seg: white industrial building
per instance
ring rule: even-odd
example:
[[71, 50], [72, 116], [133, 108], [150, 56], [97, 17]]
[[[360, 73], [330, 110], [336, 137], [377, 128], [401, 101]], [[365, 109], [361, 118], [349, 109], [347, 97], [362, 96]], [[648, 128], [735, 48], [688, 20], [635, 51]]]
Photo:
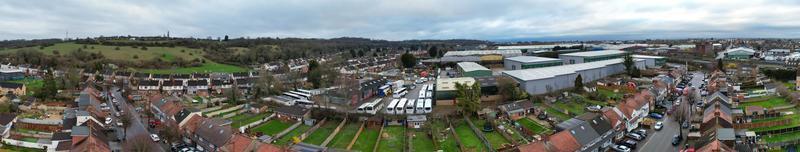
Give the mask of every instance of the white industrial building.
[[659, 56], [638, 55], [637, 55], [632, 55], [632, 58], [636, 59], [640, 59], [644, 60], [646, 68], [654, 68], [664, 66], [662, 65], [666, 64], [666, 58]]
[[581, 52], [562, 54], [559, 55], [559, 58], [563, 60], [564, 64], [576, 64], [590, 62], [600, 61], [612, 59], [621, 58], [626, 54], [626, 52], [618, 50], [604, 50], [600, 51], [591, 51]]
[[[534, 95], [542, 94], [562, 89], [574, 87], [574, 82], [577, 76], [581, 75], [584, 84], [590, 82], [615, 74], [621, 73], [625, 71], [625, 68], [623, 64], [623, 59], [611, 59], [587, 63], [573, 64], [541, 68], [526, 69], [522, 70], [504, 71], [503, 74], [513, 78], [520, 83], [520, 87], [526, 90], [529, 94]], [[646, 68], [644, 59], [634, 59], [636, 67], [640, 69]]]
[[504, 57], [508, 57], [521, 56], [522, 54], [521, 50], [515, 49], [517, 50], [477, 50], [457, 51], [450, 51], [446, 52], [443, 56], [445, 57], [456, 56], [473, 56], [494, 55], [501, 55]]
[[530, 56], [516, 56], [518, 57], [505, 58], [504, 61], [504, 66], [505, 70], [517, 70], [533, 68], [539, 68], [546, 67], [563, 65], [563, 61], [560, 59], [542, 57]]

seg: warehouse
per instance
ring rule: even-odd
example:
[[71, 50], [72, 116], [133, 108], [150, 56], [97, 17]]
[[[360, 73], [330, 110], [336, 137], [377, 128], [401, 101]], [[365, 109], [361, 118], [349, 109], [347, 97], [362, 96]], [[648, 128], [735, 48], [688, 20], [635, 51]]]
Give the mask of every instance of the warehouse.
[[645, 61], [645, 64], [647, 68], [655, 68], [660, 67], [666, 64], [666, 58], [664, 57], [657, 56], [639, 55], [633, 55], [631, 56], [635, 59], [641, 59]]
[[453, 105], [455, 104], [454, 100], [456, 95], [456, 83], [472, 85], [476, 82], [476, 79], [471, 77], [461, 77], [457, 78], [441, 78], [436, 80], [435, 93], [436, 105]]
[[492, 74], [491, 70], [474, 62], [459, 62], [457, 65], [461, 76], [466, 77], [487, 77], [492, 75]]
[[[584, 84], [590, 82], [615, 74], [621, 73], [625, 71], [625, 68], [623, 64], [623, 59], [613, 59], [609, 60], [597, 61], [589, 63], [573, 64], [560, 66], [508, 71], [504, 71], [503, 74], [513, 78], [520, 83], [520, 87], [526, 90], [529, 94], [534, 95], [542, 94], [562, 89], [574, 87], [574, 82], [577, 76], [581, 75]], [[644, 60], [640, 59], [635, 59], [636, 67], [640, 69], [645, 69]]]
[[744, 47], [736, 47], [738, 48], [734, 48], [728, 49], [725, 51], [718, 53], [718, 55], [717, 59], [750, 59], [754, 55], [756, 51], [752, 49]]
[[563, 60], [564, 64], [574, 64], [591, 62], [600, 61], [619, 58], [623, 58], [623, 57], [626, 53], [626, 52], [618, 50], [603, 50], [601, 51], [593, 51], [581, 52], [562, 54], [559, 55], [559, 58]]
[[563, 65], [563, 61], [559, 59], [531, 56], [519, 56], [515, 57], [512, 57], [504, 59], [504, 64], [505, 70], [516, 70], [534, 68], [540, 68], [545, 67], [558, 66]]
[[446, 52], [440, 61], [445, 63], [450, 62], [471, 62], [492, 63], [502, 63], [504, 58], [517, 56], [521, 56], [522, 54], [521, 50], [470, 50], [466, 51], [452, 51]]

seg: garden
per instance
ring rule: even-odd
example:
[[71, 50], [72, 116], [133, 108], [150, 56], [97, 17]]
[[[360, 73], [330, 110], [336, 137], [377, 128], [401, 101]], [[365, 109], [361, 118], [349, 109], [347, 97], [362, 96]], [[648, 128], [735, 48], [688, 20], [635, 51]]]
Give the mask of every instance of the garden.
[[330, 147], [341, 149], [346, 149], [347, 147], [355, 136], [360, 127], [360, 123], [349, 123], [342, 127], [342, 128], [334, 137], [327, 146]]
[[373, 149], [376, 143], [379, 136], [379, 131], [380, 130], [376, 129], [365, 128], [361, 133], [352, 147], [351, 150], [358, 151], [366, 152], [369, 151], [373, 151]]
[[293, 142], [296, 137], [299, 140], [301, 134], [305, 133], [309, 128], [310, 130], [310, 126], [304, 125], [301, 124], [278, 139], [274, 142], [278, 145], [288, 145]]
[[436, 150], [434, 146], [433, 142], [430, 136], [426, 133], [422, 131], [414, 131], [413, 134], [412, 141], [412, 145], [413, 151], [424, 152], [429, 152], [434, 151]]
[[467, 123], [464, 120], [460, 120], [458, 124], [455, 128], [456, 133], [461, 141], [461, 143], [467, 151], [482, 151], [485, 149], [483, 144], [479, 138]]
[[523, 118], [516, 121], [525, 128], [532, 131], [537, 134], [544, 134], [552, 132], [553, 131], [547, 128], [546, 128], [539, 124], [535, 121], [528, 118]]
[[785, 106], [790, 105], [790, 104], [786, 102], [786, 99], [782, 97], [772, 96], [769, 96], [765, 97], [760, 97], [752, 99], [749, 99], [745, 102], [740, 102], [739, 107], [759, 106], [765, 108], [769, 108]]
[[232, 121], [231, 127], [235, 129], [240, 127], [263, 119], [270, 115], [271, 113], [264, 112], [264, 113], [257, 114], [247, 113], [243, 113], [230, 118], [228, 119]]
[[292, 124], [275, 119], [273, 119], [269, 121], [252, 129], [250, 129], [254, 132], [259, 132], [263, 134], [264, 135], [268, 135], [273, 136], [290, 127]]
[[[483, 130], [483, 133], [486, 138], [492, 146], [493, 148], [497, 149], [503, 147], [503, 145], [509, 144], [511, 142], [503, 136], [496, 130], [493, 130], [489, 132]], [[486, 120], [481, 120], [474, 118], [473, 117], [472, 121], [475, 126], [475, 127], [482, 128], [487, 123]]]
[[330, 119], [323, 124], [306, 138], [303, 142], [310, 144], [316, 145], [320, 145], [321, 144], [327, 139], [329, 135], [333, 133], [333, 132], [339, 124], [339, 121]]
[[385, 152], [392, 151], [396, 151], [400, 152], [404, 150], [405, 148], [405, 144], [404, 139], [406, 138], [405, 133], [405, 127], [403, 126], [387, 126], [383, 128], [382, 136], [381, 134], [380, 136], [381, 140], [378, 146], [378, 151]]
[[450, 152], [451, 151], [460, 151], [459, 145], [458, 144], [454, 136], [451, 132], [451, 129], [447, 129], [448, 127], [444, 122], [440, 120], [441, 121], [432, 121], [431, 123], [431, 127], [434, 132], [434, 136], [438, 145], [437, 150], [441, 150]]

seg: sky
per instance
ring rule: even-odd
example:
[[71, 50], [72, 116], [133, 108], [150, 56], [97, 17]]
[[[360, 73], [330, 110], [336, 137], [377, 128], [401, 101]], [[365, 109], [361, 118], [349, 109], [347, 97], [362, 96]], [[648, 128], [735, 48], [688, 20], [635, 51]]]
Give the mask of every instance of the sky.
[[358, 37], [389, 40], [427, 39], [474, 39], [498, 41], [528, 39], [536, 40], [641, 39], [708, 38], [756, 37], [771, 38], [797, 38], [800, 34], [800, 1], [794, 0], [562, 0], [335, 0], [211, 0], [204, 1], [186, 0], [118, 0], [61, 0], [55, 1], [19, 0], [0, 0], [0, 40], [19, 39], [65, 38], [67, 32], [71, 38], [123, 35], [146, 36], [164, 35], [168, 30], [173, 37], [217, 38], [226, 35], [233, 37], [292, 37], [315, 38]]

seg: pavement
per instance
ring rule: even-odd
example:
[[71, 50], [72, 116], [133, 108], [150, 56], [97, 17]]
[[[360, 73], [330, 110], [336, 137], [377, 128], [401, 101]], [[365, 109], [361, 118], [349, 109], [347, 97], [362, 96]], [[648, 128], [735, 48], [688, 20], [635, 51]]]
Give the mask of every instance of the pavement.
[[[126, 98], [122, 96], [121, 92], [117, 91], [117, 87], [114, 87], [110, 90], [114, 90], [112, 94], [118, 101], [120, 108], [123, 108], [123, 111], [127, 111], [127, 114], [131, 115], [131, 119], [129, 127], [126, 132], [126, 138], [125, 142], [135, 142], [137, 137], [144, 136], [149, 138], [150, 133], [140, 117], [140, 113], [136, 111], [134, 107], [126, 101]], [[162, 152], [169, 151], [169, 146], [162, 142], [155, 142], [151, 140], [146, 141], [151, 145], [160, 145], [158, 146], [151, 146], [149, 150], [150, 151], [158, 152]], [[117, 110], [113, 107], [115, 113]]]
[[[677, 146], [672, 146], [672, 140], [673, 136], [680, 133], [681, 126], [679, 121], [676, 121], [677, 117], [676, 114], [681, 114], [689, 118], [693, 113], [689, 110], [692, 105], [687, 96], [683, 96], [677, 99], [682, 100], [681, 104], [676, 107], [672, 105], [672, 108], [677, 108], [684, 109], [682, 113], [675, 113], [675, 114], [666, 116], [665, 118], [661, 120], [665, 126], [660, 131], [656, 131], [653, 129], [648, 129], [648, 136], [643, 141], [639, 142], [638, 147], [635, 151], [644, 152], [667, 151], [671, 152], [675, 151], [679, 151], [686, 142], [686, 136], [688, 133], [688, 129], [683, 129], [682, 135], [683, 137], [682, 143]], [[704, 75], [703, 73], [695, 72], [694, 76], [690, 81], [691, 86], [695, 88], [699, 88], [702, 83], [703, 83]], [[699, 94], [700, 93], [699, 89], [696, 89], [692, 93]], [[682, 110], [676, 110], [677, 112]]]

